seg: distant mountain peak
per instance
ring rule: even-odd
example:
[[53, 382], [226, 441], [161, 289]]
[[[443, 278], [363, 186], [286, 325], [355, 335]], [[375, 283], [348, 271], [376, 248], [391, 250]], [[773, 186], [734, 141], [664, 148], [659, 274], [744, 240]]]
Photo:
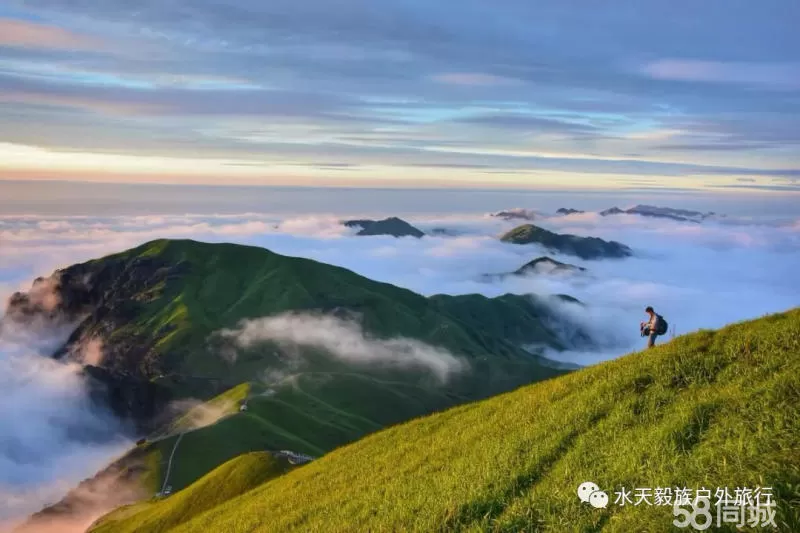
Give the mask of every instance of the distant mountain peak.
[[511, 208], [513, 209], [504, 210], [493, 213], [489, 216], [506, 220], [535, 220], [540, 215], [533, 210], [522, 208]]
[[586, 268], [558, 261], [548, 256], [541, 256], [527, 263], [515, 271], [514, 274], [521, 275], [532, 273], [558, 273], [581, 272], [585, 272]]
[[632, 250], [624, 244], [614, 241], [607, 241], [594, 237], [583, 237], [570, 234], [558, 234], [532, 224], [525, 224], [511, 230], [500, 238], [504, 242], [521, 245], [530, 244], [538, 244], [548, 249], [570, 255], [574, 255], [584, 259], [617, 258], [623, 258], [632, 255]]
[[713, 212], [704, 213], [697, 211], [656, 206], [644, 204], [639, 204], [624, 210], [617, 207], [613, 207], [609, 209], [599, 212], [601, 216], [615, 215], [620, 214], [631, 214], [649, 217], [662, 218], [685, 222], [700, 222], [709, 217], [718, 216]]
[[425, 233], [402, 219], [393, 216], [382, 220], [362, 219], [356, 219], [342, 222], [347, 227], [362, 229], [356, 234], [359, 236], [369, 236], [386, 235], [396, 237], [401, 237], [410, 236], [418, 238], [424, 237]]

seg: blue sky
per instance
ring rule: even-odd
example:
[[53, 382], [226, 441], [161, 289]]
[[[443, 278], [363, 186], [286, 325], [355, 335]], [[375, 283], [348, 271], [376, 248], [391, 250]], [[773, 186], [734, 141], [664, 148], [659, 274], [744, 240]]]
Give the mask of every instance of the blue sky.
[[612, 1], [601, 3], [574, 0], [433, 2], [418, 0], [261, 1], [178, 0], [6, 0], [0, 10], [0, 179], [52, 179], [231, 184], [442, 186], [589, 189], [658, 188], [800, 193], [800, 99], [800, 4], [796, 0]]

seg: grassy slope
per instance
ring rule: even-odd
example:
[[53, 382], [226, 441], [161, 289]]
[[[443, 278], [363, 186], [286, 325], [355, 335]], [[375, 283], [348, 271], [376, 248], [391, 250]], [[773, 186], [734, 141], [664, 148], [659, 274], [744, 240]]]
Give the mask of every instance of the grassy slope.
[[169, 432], [172, 433], [189, 430], [199, 426], [207, 425], [207, 419], [220, 418], [224, 416], [236, 414], [239, 410], [239, 405], [250, 396], [252, 385], [249, 383], [243, 383], [232, 388], [208, 401], [189, 409], [185, 414], [170, 424]]
[[[209, 398], [228, 388], [249, 380], [264, 369], [275, 365], [274, 350], [262, 349], [239, 356], [234, 364], [219, 355], [219, 351], [209, 345], [213, 333], [224, 328], [234, 328], [242, 319], [268, 316], [290, 311], [330, 312], [339, 309], [359, 314], [365, 331], [377, 337], [409, 337], [446, 348], [455, 353], [486, 364], [482, 370], [480, 383], [473, 383], [467, 393], [473, 396], [505, 390], [520, 383], [550, 377], [559, 373], [523, 351], [519, 344], [541, 343], [556, 348], [562, 347], [557, 337], [545, 324], [550, 312], [546, 301], [540, 298], [512, 295], [491, 299], [478, 295], [425, 297], [405, 289], [367, 279], [348, 270], [301, 258], [282, 256], [261, 248], [229, 244], [211, 244], [185, 240], [157, 240], [133, 249], [87, 263], [98, 265], [121, 261], [133, 266], [140, 257], [156, 257], [170, 264], [189, 264], [189, 272], [170, 282], [162, 294], [154, 298], [140, 298], [144, 302], [130, 323], [116, 331], [113, 335], [135, 334], [147, 339], [160, 338], [157, 348], [169, 373], [197, 378], [176, 386], [184, 394]], [[328, 371], [344, 371], [341, 366], [321, 369]], [[168, 375], [160, 381], [173, 387]], [[219, 378], [221, 384], [204, 378]]]
[[[230, 368], [220, 357], [208, 357], [207, 350], [197, 349], [206, 343], [208, 335], [223, 327], [233, 327], [243, 318], [259, 317], [288, 311], [345, 309], [363, 313], [363, 324], [366, 330], [376, 335], [407, 336], [442, 345], [461, 354], [472, 356], [492, 355], [499, 358], [519, 357], [521, 353], [510, 340], [492, 339], [493, 345], [483, 344], [487, 337], [479, 322], [459, 320], [455, 316], [466, 304], [473, 310], [476, 319], [503, 313], [505, 319], [513, 312], [524, 311], [513, 323], [521, 324], [538, 319], [544, 309], [526, 297], [508, 295], [500, 300], [474, 295], [446, 298], [428, 298], [390, 284], [372, 281], [345, 269], [305, 259], [283, 256], [260, 248], [230, 244], [209, 244], [192, 241], [160, 240], [97, 261], [122, 258], [130, 260], [140, 257], [159, 257], [173, 264], [185, 261], [191, 265], [189, 273], [174, 284], [174, 289], [149, 304], [130, 327], [150, 336], [168, 325], [170, 332], [159, 344], [160, 351], [175, 353], [184, 371], [196, 375], [214, 375], [218, 372], [235, 372], [235, 376], [250, 377], [247, 364]], [[556, 346], [560, 345], [550, 331], [540, 327], [536, 332], [541, 341]]]
[[[112, 263], [135, 265], [140, 258], [157, 258], [170, 265], [189, 264], [188, 271], [143, 299], [135, 319], [114, 334], [132, 333], [151, 339], [166, 331], [156, 347], [171, 373], [156, 380], [174, 388], [177, 394], [206, 399], [230, 387], [235, 387], [210, 402], [210, 407], [226, 407], [233, 414], [220, 423], [184, 434], [176, 453], [169, 484], [177, 491], [238, 454], [267, 449], [288, 449], [317, 456], [380, 428], [460, 403], [510, 389], [524, 383], [564, 373], [543, 365], [541, 360], [526, 353], [516, 345], [534, 340], [556, 347], [560, 344], [543, 322], [548, 310], [543, 302], [512, 294], [492, 299], [478, 295], [425, 297], [389, 284], [372, 281], [351, 271], [305, 259], [282, 256], [261, 248], [229, 244], [210, 244], [187, 240], [160, 240], [87, 263], [99, 267]], [[364, 329], [376, 336], [406, 336], [442, 346], [469, 360], [474, 370], [450, 387], [427, 383], [420, 376], [352, 367], [309, 353], [312, 362], [284, 386], [274, 387], [271, 396], [259, 395], [264, 390], [257, 383], [265, 369], [283, 370], [270, 345], [240, 352], [234, 363], [219, 356], [220, 351], [209, 342], [216, 330], [235, 327], [241, 319], [261, 317], [287, 311], [327, 311], [342, 307], [362, 314]], [[138, 451], [147, 457], [147, 487], [158, 491], [179, 432], [191, 426], [192, 412], [169, 428], [175, 435], [147, 445]], [[200, 378], [207, 376], [221, 379], [213, 389], [204, 389], [205, 380], [176, 381], [170, 374]], [[249, 396], [247, 413], [238, 413], [238, 404]]]
[[292, 467], [286, 460], [276, 458], [266, 452], [255, 452], [239, 456], [210, 472], [194, 484], [191, 488], [176, 494], [168, 500], [155, 500], [129, 505], [102, 519], [96, 524], [97, 530], [119, 533], [138, 531], [145, 531], [152, 533], [167, 531], [195, 516], [220, 504], [244, 493], [274, 477], [281, 475]]
[[[375, 433], [200, 515], [175, 530], [180, 532], [309, 531], [493, 530], [498, 531], [669, 531], [673, 517], [671, 507], [629, 506], [597, 510], [579, 503], [574, 491], [582, 481], [593, 480], [612, 494], [621, 487], [773, 486], [779, 505], [777, 520], [783, 531], [800, 531], [800, 309], [765, 318], [683, 336], [661, 346], [476, 403], [468, 404]], [[132, 527], [142, 518], [134, 516], [126, 527]]]
[[[282, 256], [261, 248], [229, 244], [210, 244], [184, 240], [157, 240], [128, 251], [90, 262], [98, 265], [119, 260], [132, 265], [140, 257], [157, 257], [169, 264], [188, 263], [188, 273], [171, 281], [160, 296], [146, 300], [137, 311], [136, 318], [114, 334], [132, 333], [145, 338], [161, 338], [157, 346], [168, 375], [157, 380], [179, 393], [206, 399], [241, 383], [257, 380], [264, 370], [285, 370], [274, 346], [266, 345], [240, 352], [234, 363], [220, 355], [221, 350], [212, 344], [216, 330], [236, 327], [242, 319], [267, 316], [289, 311], [329, 312], [339, 308], [360, 314], [365, 331], [377, 337], [405, 336], [443, 347], [470, 360], [474, 370], [443, 393], [440, 386], [426, 387], [420, 383], [420, 375], [354, 367], [309, 352], [310, 367], [306, 367], [297, 387], [282, 387], [271, 402], [264, 400], [256, 403], [277, 413], [307, 408], [310, 401], [318, 405], [312, 418], [321, 422], [318, 427], [303, 426], [315, 435], [296, 436], [311, 446], [300, 446], [298, 450], [316, 454], [359, 437], [369, 430], [471, 399], [482, 397], [562, 373], [523, 351], [519, 344], [535, 342], [559, 348], [560, 343], [544, 322], [550, 314], [545, 301], [512, 295], [491, 299], [478, 295], [425, 297], [408, 290], [364, 278], [348, 270], [305, 259]], [[295, 418], [269, 417], [283, 435], [294, 434]], [[342, 411], [359, 422], [329, 433], [327, 425], [341, 419]], [[371, 390], [371, 401], [355, 398], [354, 383], [362, 383]], [[398, 404], [397, 397], [404, 399], [405, 405]], [[194, 378], [172, 380], [173, 376]]]
[[[190, 430], [191, 412], [178, 420], [171, 429], [172, 434], [137, 447], [138, 456], [146, 456], [143, 484], [153, 494], [163, 487], [169, 457], [173, 457], [169, 483], [175, 492], [189, 485], [217, 466], [241, 454], [263, 450], [290, 450], [315, 456], [323, 455], [327, 451], [316, 443], [324, 442], [332, 448], [352, 441], [355, 437], [381, 429], [385, 419], [406, 420], [454, 403], [458, 400], [432, 390], [401, 383], [382, 382], [362, 375], [338, 375], [334, 381], [329, 374], [306, 374], [298, 378], [295, 386], [277, 395], [261, 396], [255, 384], [246, 412], [234, 412], [212, 425]], [[232, 398], [243, 399], [251, 385], [243, 384], [192, 410], [202, 410], [208, 406], [227, 406]], [[185, 432], [173, 456], [172, 452], [180, 432]], [[328, 392], [324, 387], [340, 389]], [[382, 402], [373, 401], [379, 396]]]

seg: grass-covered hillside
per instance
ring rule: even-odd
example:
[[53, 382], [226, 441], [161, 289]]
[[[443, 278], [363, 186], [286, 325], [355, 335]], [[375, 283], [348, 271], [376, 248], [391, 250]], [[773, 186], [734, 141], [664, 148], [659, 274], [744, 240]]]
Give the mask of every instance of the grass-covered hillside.
[[[79, 354], [84, 343], [100, 339], [104, 358], [86, 369], [88, 374], [108, 386], [107, 400], [117, 413], [137, 420], [145, 433], [164, 434], [164, 407], [178, 399], [193, 398], [205, 401], [220, 396], [227, 404], [206, 406], [230, 415], [216, 425], [183, 435], [169, 483], [178, 490], [237, 454], [266, 449], [287, 449], [316, 456], [388, 425], [564, 373], [551, 362], [522, 348], [531, 344], [559, 349], [563, 344], [554, 332], [551, 302], [544, 298], [510, 295], [490, 299], [480, 295], [426, 297], [395, 286], [370, 280], [349, 270], [306, 259], [283, 256], [261, 248], [230, 244], [212, 244], [186, 240], [159, 240], [116, 254], [66, 268], [53, 275], [61, 304], [56, 312], [83, 319], [61, 354]], [[218, 332], [239, 328], [243, 320], [277, 316], [286, 313], [332, 316], [357, 322], [367, 340], [409, 339], [446, 352], [464, 363], [443, 381], [425, 366], [402, 367], [375, 360], [369, 365], [331, 356], [324, 346], [265, 342], [240, 347]], [[168, 461], [178, 436], [193, 424], [172, 423], [171, 435], [136, 451], [147, 458], [147, 477], [155, 488], [164, 480]], [[30, 299], [18, 293], [8, 311], [18, 320], [41, 311]], [[402, 360], [409, 345], [405, 340], [397, 345], [395, 359]], [[239, 413], [240, 404], [247, 402], [248, 411]]]
[[291, 469], [290, 463], [265, 452], [255, 452], [240, 455], [208, 473], [193, 485], [193, 490], [180, 492], [168, 499], [157, 503], [145, 502], [130, 505], [118, 511], [114, 516], [102, 521], [103, 527], [115, 531], [117, 520], [125, 521], [128, 516], [139, 515], [140, 520], [136, 523], [135, 530], [151, 533], [166, 532], [192, 517], [245, 493], [271, 479], [281, 475]]
[[[205, 479], [170, 497], [111, 513], [92, 532], [148, 531], [154, 515], [179, 526], [169, 531], [236, 533], [252, 531], [452, 531], [649, 532], [672, 531], [672, 506], [614, 505], [614, 491], [639, 487], [772, 487], [778, 505], [776, 520], [779, 532], [800, 530], [800, 309], [722, 328], [686, 335], [649, 350], [380, 431], [275, 478], [210, 509], [190, 510], [184, 502], [203, 499], [211, 488]], [[580, 503], [575, 490], [583, 481], [593, 481], [610, 494], [612, 504], [603, 510]], [[217, 492], [237, 480], [219, 477], [212, 485]]]
[[[456, 354], [480, 360], [491, 357], [493, 362], [525, 363], [539, 371], [541, 361], [519, 348], [520, 343], [538, 342], [558, 348], [561, 344], [545, 322], [551, 315], [546, 303], [540, 299], [511, 295], [490, 299], [479, 295], [426, 297], [390, 284], [373, 281], [348, 270], [306, 259], [278, 255], [262, 248], [230, 244], [212, 244], [186, 240], [157, 240], [128, 251], [65, 269], [59, 275], [72, 281], [89, 279], [89, 305], [97, 312], [79, 327], [78, 335], [89, 336], [96, 334], [107, 337], [107, 350], [117, 355], [114, 346], [132, 337], [148, 340], [148, 353], [122, 353], [103, 364], [155, 378], [162, 375], [194, 377], [198, 387], [202, 388], [202, 378], [220, 378], [227, 383], [246, 381], [267, 362], [265, 352], [229, 361], [209, 345], [209, 336], [220, 329], [237, 327], [241, 320], [292, 312], [334, 313], [357, 316], [366, 332], [377, 337], [409, 337], [449, 349]], [[110, 324], [114, 331], [102, 329]]]

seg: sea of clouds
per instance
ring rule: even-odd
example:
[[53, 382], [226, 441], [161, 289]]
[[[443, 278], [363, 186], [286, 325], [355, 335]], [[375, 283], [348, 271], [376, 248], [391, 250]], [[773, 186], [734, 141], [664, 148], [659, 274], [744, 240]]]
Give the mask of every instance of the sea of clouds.
[[[443, 227], [451, 236], [427, 236], [423, 238], [358, 237], [336, 217], [323, 214], [294, 216], [245, 213], [237, 215], [91, 216], [82, 217], [0, 216], [0, 307], [15, 290], [28, 289], [33, 278], [52, 273], [53, 269], [120, 251], [157, 238], [188, 238], [211, 242], [233, 242], [264, 247], [281, 254], [301, 256], [348, 268], [369, 278], [402, 286], [426, 295], [480, 293], [491, 297], [507, 293], [570, 294], [587, 306], [563, 305], [557, 311], [591, 330], [601, 349], [548, 354], [555, 359], [587, 365], [638, 349], [643, 344], [637, 328], [648, 304], [665, 316], [678, 335], [800, 306], [800, 286], [795, 279], [800, 260], [800, 219], [720, 219], [697, 224], [629, 215], [602, 217], [593, 213], [541, 218], [535, 222], [553, 231], [617, 240], [633, 248], [636, 256], [622, 260], [587, 261], [551, 253], [534, 246], [517, 246], [499, 242], [498, 235], [524, 221], [508, 221], [482, 214], [456, 214], [405, 218], [426, 233]], [[123, 451], [127, 444], [112, 418], [89, 404], [76, 367], [52, 361], [45, 356], [64, 338], [64, 331], [33, 335], [7, 327], [0, 339], [0, 524], [58, 499], [69, 488]], [[308, 318], [286, 317], [271, 320], [255, 317], [238, 332], [240, 343], [253, 342], [267, 338], [285, 343], [305, 342], [328, 349], [337, 359], [362, 361], [403, 352], [411, 355], [411, 365], [428, 365], [442, 373], [451, 354], [403, 340], [370, 340], [351, 324], [332, 319], [312, 324], [317, 336], [308, 337]], [[542, 254], [589, 269], [585, 274], [560, 276], [488, 277], [483, 275], [509, 273]]]
[[[90, 402], [79, 364], [54, 361], [49, 355], [66, 340], [71, 328], [66, 325], [49, 325], [40, 323], [24, 326], [5, 319], [0, 325], [0, 531], [10, 530], [19, 519], [49, 503], [55, 503], [79, 482], [105, 466], [111, 458], [123, 452], [131, 443], [119, 422], [107, 411]], [[61, 524], [60, 532], [81, 531], [81, 523]]]

